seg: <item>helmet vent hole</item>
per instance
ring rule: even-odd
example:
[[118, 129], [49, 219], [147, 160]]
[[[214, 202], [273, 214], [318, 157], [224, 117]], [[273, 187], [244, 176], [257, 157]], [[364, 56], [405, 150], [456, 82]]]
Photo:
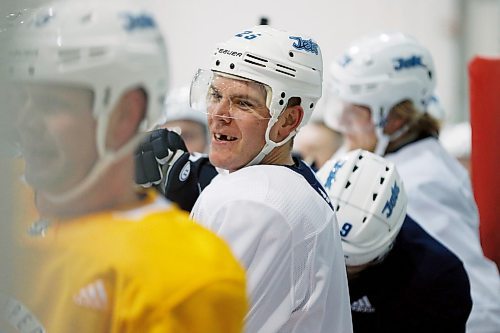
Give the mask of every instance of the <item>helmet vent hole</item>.
[[59, 60], [64, 63], [77, 61], [78, 60], [81, 58], [81, 54], [79, 49], [71, 49], [67, 50], [60, 50], [58, 53]]
[[375, 201], [378, 195], [379, 194], [375, 193], [373, 195], [373, 201]]
[[290, 51], [289, 54], [290, 57], [294, 57], [294, 53]]
[[384, 183], [385, 179], [386, 178], [382, 177], [380, 179], [380, 184], [382, 185]]
[[[262, 67], [266, 67], [266, 65], [261, 63], [255, 62], [247, 59], [243, 60], [248, 63]], [[233, 66], [235, 65], [233, 64], [232, 64]]]
[[284, 102], [281, 98], [279, 101], [279, 105], [283, 105], [284, 103]]
[[215, 66], [219, 66], [220, 65], [220, 61], [218, 59], [215, 64], [217, 65]]
[[362, 221], [362, 223], [366, 222], [367, 218], [366, 216], [365, 216]]
[[257, 56], [251, 54], [247, 54], [247, 57], [250, 58], [255, 59], [257, 61], [266, 62], [267, 64], [268, 60]]
[[282, 92], [281, 94], [281, 98], [285, 98], [286, 96], [285, 92]]
[[91, 48], [89, 51], [89, 56], [92, 57], [99, 57], [105, 55], [107, 52], [106, 48], [101, 47], [97, 47], [95, 48]]
[[234, 69], [235, 67], [234, 63], [231, 63], [230, 65], [230, 69]]
[[90, 22], [92, 18], [92, 13], [89, 13], [85, 15], [81, 18], [81, 23], [84, 24], [86, 24]]
[[103, 103], [106, 107], [109, 104], [111, 96], [111, 91], [110, 87], [107, 87], [105, 90], [104, 94]]
[[345, 189], [347, 189], [351, 184], [350, 180], [349, 182], [348, 180], [345, 186]]
[[356, 164], [353, 168], [352, 172], [355, 172], [358, 168], [358, 167]]
[[389, 167], [386, 166], [385, 170], [388, 171], [390, 170]]
[[432, 80], [433, 76], [432, 71], [428, 71], [428, 75], [430, 80]]
[[340, 208], [340, 205], [337, 205], [335, 210], [338, 212]]
[[363, 159], [363, 155], [359, 155], [358, 158], [359, 160]]
[[311, 110], [314, 106], [314, 103], [311, 103], [310, 106]]
[[293, 77], [295, 77], [295, 75], [296, 69], [279, 64], [276, 64], [277, 68], [276, 69], [277, 72]]

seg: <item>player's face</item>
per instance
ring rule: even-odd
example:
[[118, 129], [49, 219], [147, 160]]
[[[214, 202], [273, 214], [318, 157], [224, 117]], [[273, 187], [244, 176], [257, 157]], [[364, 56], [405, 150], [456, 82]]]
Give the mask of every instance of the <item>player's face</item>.
[[372, 121], [370, 109], [364, 106], [347, 103], [343, 103], [341, 116], [339, 121], [340, 129], [344, 135], [345, 143], [350, 150], [359, 149], [367, 150], [372, 152], [375, 150], [377, 139], [375, 131], [375, 127]]
[[49, 85], [29, 85], [25, 87], [25, 104], [20, 106], [18, 112], [17, 123], [22, 151], [26, 162], [25, 176], [29, 184], [39, 191], [57, 194], [70, 189], [77, 184], [87, 175], [97, 158], [97, 154], [95, 141], [96, 121], [92, 114], [93, 96], [92, 92], [87, 89], [63, 86]]
[[211, 138], [211, 144], [209, 156], [212, 164], [218, 167], [232, 171], [237, 170], [249, 163], [260, 151], [265, 143], [265, 133], [270, 115], [266, 103], [266, 90], [261, 84], [218, 76], [212, 82], [211, 90], [216, 99], [216, 103], [212, 103], [208, 111], [208, 121]]
[[202, 153], [206, 151], [208, 146], [206, 131], [205, 126], [197, 122], [189, 120], [178, 120], [166, 122], [162, 127], [170, 130], [174, 130], [179, 129], [181, 134], [180, 134], [185, 143], [187, 148], [189, 152], [197, 152]]

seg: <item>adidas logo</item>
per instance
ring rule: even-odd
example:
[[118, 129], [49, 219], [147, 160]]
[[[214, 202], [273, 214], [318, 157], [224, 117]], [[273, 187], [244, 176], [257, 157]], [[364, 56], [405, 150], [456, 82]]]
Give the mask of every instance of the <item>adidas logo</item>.
[[355, 312], [358, 312], [371, 313], [375, 312], [375, 309], [371, 304], [367, 296], [363, 296], [363, 297], [356, 301], [351, 303], [351, 310]]
[[79, 291], [73, 298], [75, 303], [80, 306], [103, 311], [107, 309], [108, 305], [108, 300], [103, 280], [99, 279], [94, 282], [86, 286]]

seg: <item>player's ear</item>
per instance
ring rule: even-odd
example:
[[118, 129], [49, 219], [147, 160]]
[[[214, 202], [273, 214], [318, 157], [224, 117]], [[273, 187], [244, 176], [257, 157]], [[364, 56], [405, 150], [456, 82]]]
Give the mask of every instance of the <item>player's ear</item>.
[[135, 136], [139, 128], [139, 126], [145, 116], [147, 105], [147, 95], [142, 89], [136, 88], [124, 93], [113, 110], [109, 120], [106, 142], [108, 147], [114, 150], [117, 150]]
[[291, 133], [298, 128], [301, 123], [304, 116], [304, 111], [299, 102], [298, 104], [292, 106], [288, 106], [282, 113], [279, 117], [277, 123], [273, 127], [270, 134], [271, 139], [276, 142], [279, 142], [285, 139]]

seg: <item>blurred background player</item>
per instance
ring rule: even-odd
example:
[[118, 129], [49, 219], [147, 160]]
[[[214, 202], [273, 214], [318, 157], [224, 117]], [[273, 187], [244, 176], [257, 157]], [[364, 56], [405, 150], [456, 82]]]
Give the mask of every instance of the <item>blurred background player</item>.
[[497, 332], [500, 325], [500, 279], [496, 266], [483, 255], [478, 233], [479, 221], [468, 174], [458, 161], [447, 153], [438, 140], [440, 127], [438, 119], [426, 110], [431, 101], [436, 83], [436, 74], [432, 57], [428, 50], [410, 36], [398, 32], [373, 34], [354, 41], [339, 59], [333, 63], [330, 72], [332, 83], [332, 95], [341, 103], [337, 110], [331, 109], [325, 115], [325, 121], [330, 122], [344, 134], [345, 150], [362, 148], [384, 156], [395, 164], [404, 182], [408, 197], [408, 214], [430, 234], [456, 254], [462, 260], [470, 281], [473, 306], [467, 326], [467, 332]]
[[26, 164], [25, 179], [37, 194], [37, 206], [42, 219], [20, 235], [22, 257], [15, 267], [16, 289], [14, 294], [1, 296], [2, 331], [45, 332], [241, 332], [246, 309], [244, 272], [221, 239], [188, 219], [187, 215], [151, 191], [138, 191], [133, 181], [134, 167], [133, 150], [141, 137], [140, 130], [148, 128], [156, 122], [161, 109], [166, 88], [165, 45], [149, 9], [133, 1], [78, 2], [64, 1], [50, 4], [38, 10], [20, 26], [15, 43], [9, 51], [12, 62], [10, 72], [15, 80], [13, 91], [24, 95], [15, 109], [21, 147]]
[[393, 163], [367, 151], [358, 149], [350, 152], [341, 159], [335, 161], [331, 160], [318, 172], [318, 177], [328, 193], [336, 210], [348, 274], [354, 332], [465, 332], [466, 322], [472, 307], [468, 277], [462, 263], [454, 254], [428, 234], [406, 214], [407, 198], [403, 183]]
[[172, 90], [168, 95], [163, 116], [158, 125], [159, 128], [165, 128], [179, 133], [185, 144], [189, 152], [193, 152], [204, 153], [208, 152], [209, 140], [207, 123], [207, 119], [206, 115], [191, 108], [189, 99], [190, 95], [190, 87], [183, 87]]
[[[198, 70], [191, 87], [191, 105], [207, 114], [211, 140], [209, 156], [210, 163], [221, 171], [201, 193], [192, 210], [191, 216], [227, 240], [236, 255], [246, 267], [251, 306], [246, 318], [247, 332], [351, 332], [352, 328], [344, 263], [335, 217], [327, 195], [308, 166], [291, 155], [293, 137], [301, 126], [307, 123], [321, 94], [322, 82], [322, 58], [320, 49], [314, 39], [264, 26], [256, 26], [236, 34], [226, 42], [219, 44], [211, 62], [210, 70]], [[190, 177], [190, 164], [179, 163], [183, 169], [175, 168], [181, 152], [186, 150], [175, 140], [175, 133], [165, 131], [152, 133], [138, 150], [136, 164], [142, 177], [137, 183], [144, 184], [160, 181], [162, 177], [178, 184]], [[162, 170], [152, 178], [148, 171]]]

